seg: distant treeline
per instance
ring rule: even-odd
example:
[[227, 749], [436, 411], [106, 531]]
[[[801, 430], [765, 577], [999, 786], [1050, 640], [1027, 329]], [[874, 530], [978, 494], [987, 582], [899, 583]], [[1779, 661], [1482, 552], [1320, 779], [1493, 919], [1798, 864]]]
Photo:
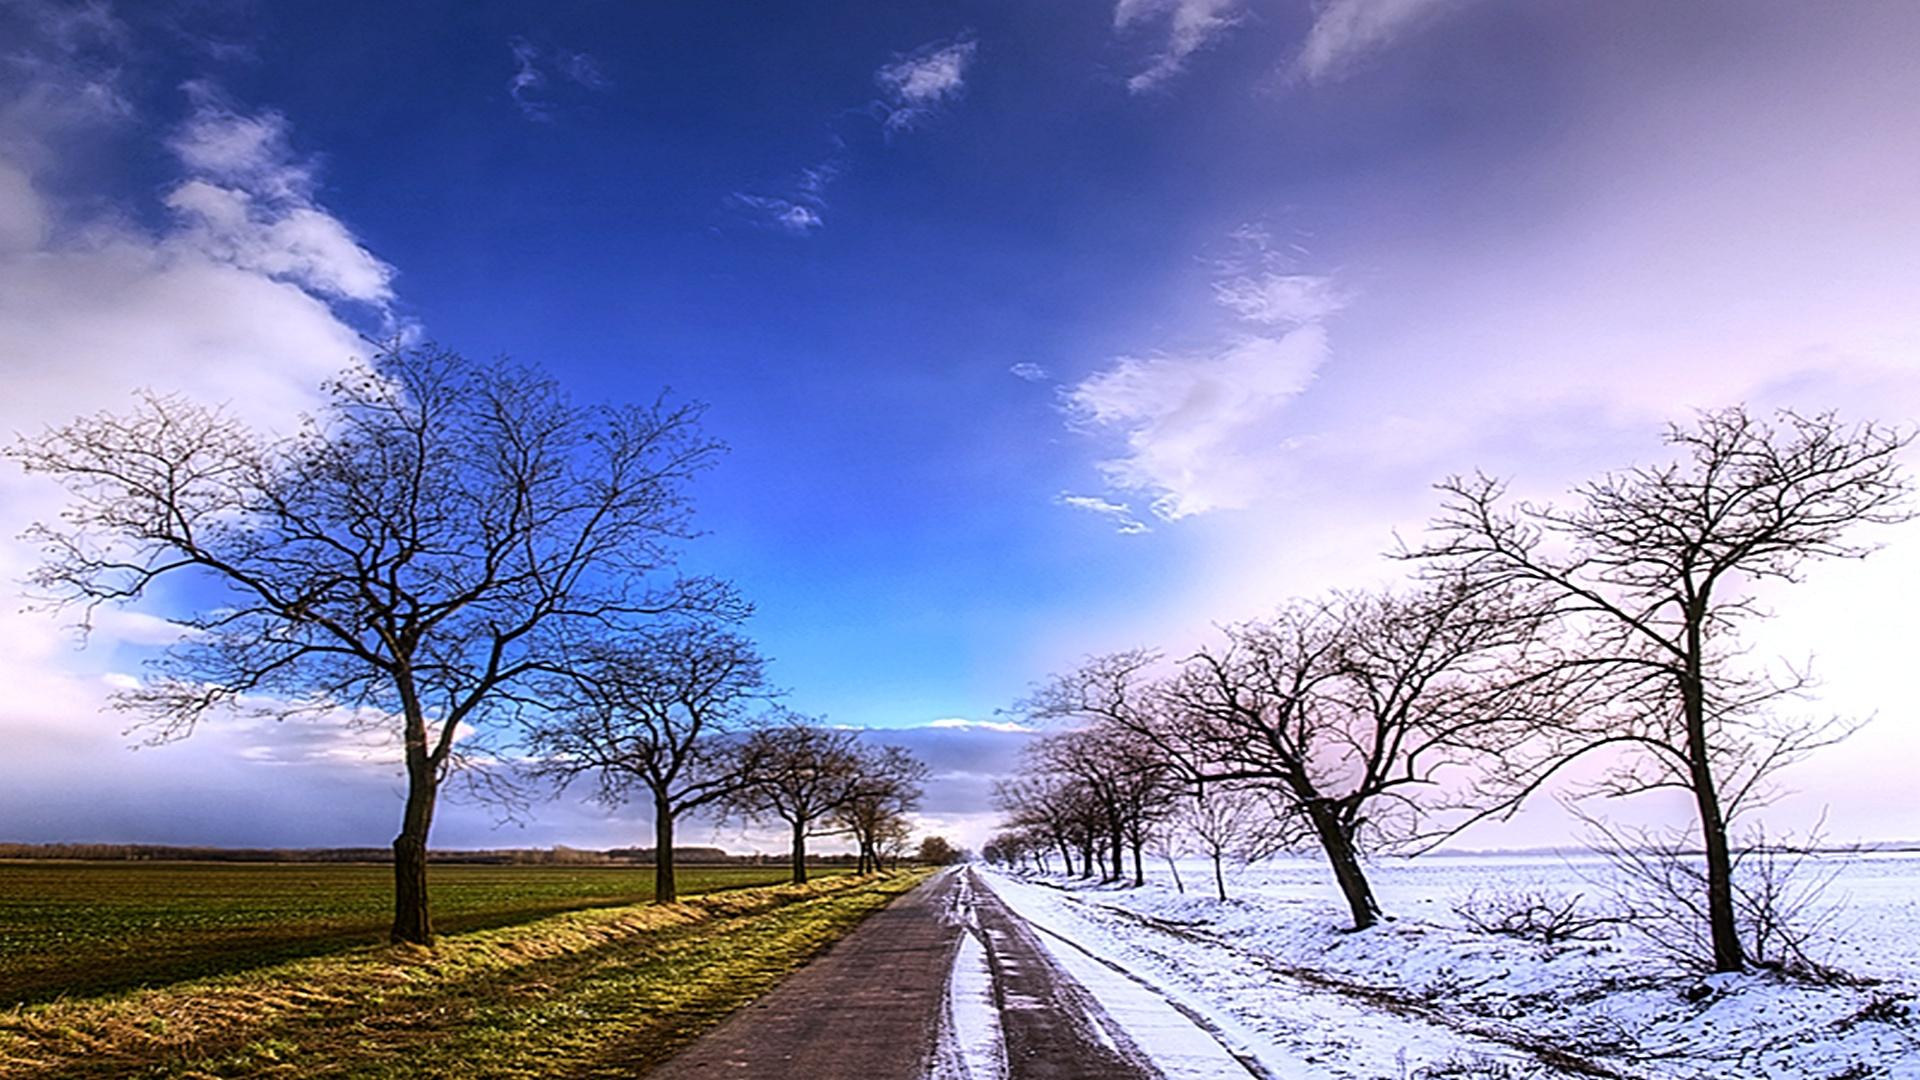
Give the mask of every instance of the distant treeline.
[[[106, 861], [174, 861], [334, 863], [379, 863], [392, 861], [391, 849], [378, 847], [328, 848], [235, 848], [136, 844], [70, 843], [40, 844], [0, 843], [0, 859], [52, 859]], [[465, 864], [651, 866], [654, 862], [655, 848], [623, 848], [598, 851], [564, 847], [430, 851], [429, 862]], [[678, 865], [773, 865], [788, 862], [787, 854], [733, 854], [717, 847], [674, 847], [674, 859]], [[852, 864], [853, 854], [810, 857], [809, 862], [824, 865]]]

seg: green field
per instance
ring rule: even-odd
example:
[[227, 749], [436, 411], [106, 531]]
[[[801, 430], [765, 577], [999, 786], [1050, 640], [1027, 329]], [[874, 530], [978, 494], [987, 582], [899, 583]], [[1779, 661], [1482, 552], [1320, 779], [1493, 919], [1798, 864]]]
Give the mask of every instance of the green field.
[[[288, 863], [41, 862], [0, 862], [0, 1006], [169, 983], [382, 942], [391, 918], [392, 871], [385, 865]], [[629, 904], [652, 899], [652, 868], [579, 867], [441, 864], [430, 867], [429, 880], [437, 930], [444, 933], [505, 926], [564, 911]], [[785, 867], [682, 868], [678, 876], [682, 896], [785, 880]]]
[[491, 1077], [538, 1080], [638, 1076], [810, 959], [873, 912], [928, 878], [930, 869], [882, 875], [837, 875], [808, 885], [719, 889], [667, 906], [636, 905], [565, 912], [493, 929], [446, 934], [435, 947], [365, 945], [238, 972], [147, 989], [0, 1009], [0, 1075], [36, 1080], [120, 1077], [344, 1077], [379, 1080]]

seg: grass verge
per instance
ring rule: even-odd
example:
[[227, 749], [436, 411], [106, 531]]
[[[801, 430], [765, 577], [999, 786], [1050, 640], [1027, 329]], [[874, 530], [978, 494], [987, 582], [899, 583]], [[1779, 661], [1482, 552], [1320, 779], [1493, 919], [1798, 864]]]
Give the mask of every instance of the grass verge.
[[25, 1077], [155, 1076], [558, 1077], [634, 1074], [662, 1060], [730, 1011], [759, 995], [872, 913], [926, 878], [926, 870], [874, 878], [840, 877], [805, 886], [736, 889], [666, 906], [639, 906], [574, 912], [520, 925], [445, 937], [434, 949], [382, 946], [129, 994], [19, 1007], [0, 1015], [0, 1074]]
[[[391, 866], [375, 864], [160, 862], [0, 862], [0, 1006], [108, 993], [229, 974], [384, 942], [391, 921], [393, 882]], [[436, 929], [443, 934], [497, 928], [579, 909], [633, 905], [652, 899], [653, 868], [433, 864], [428, 870]], [[678, 877], [683, 898], [733, 887], [777, 884], [788, 872], [785, 866], [682, 867]]]

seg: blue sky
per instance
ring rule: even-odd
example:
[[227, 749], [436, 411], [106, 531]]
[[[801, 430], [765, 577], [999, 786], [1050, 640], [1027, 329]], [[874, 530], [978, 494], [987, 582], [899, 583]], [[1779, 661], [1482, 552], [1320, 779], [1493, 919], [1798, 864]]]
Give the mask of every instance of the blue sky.
[[[475, 355], [509, 354], [546, 365], [582, 399], [646, 399], [663, 386], [710, 403], [709, 425], [734, 451], [695, 492], [704, 536], [688, 561], [736, 579], [760, 609], [752, 625], [798, 709], [936, 744], [951, 780], [928, 822], [979, 838], [984, 783], [1017, 735], [929, 723], [992, 720], [1034, 681], [1086, 652], [1148, 643], [1178, 651], [1291, 595], [1391, 578], [1378, 553], [1432, 511], [1429, 483], [1480, 466], [1542, 494], [1656, 453], [1659, 426], [1693, 408], [1745, 400], [1896, 421], [1920, 415], [1914, 312], [1920, 310], [1918, 10], [1900, 3], [1531, 4], [1508, 0], [1069, 0], [1043, 4], [125, 4], [3, 0], [0, 18], [0, 365], [16, 390], [0, 419], [19, 432], [115, 403], [142, 384], [235, 401], [263, 423], [285, 422], [368, 333], [417, 333]], [[162, 630], [130, 617], [82, 655], [60, 644], [44, 616], [8, 616], [25, 693], [0, 719], [21, 754], [0, 794], [0, 835], [377, 844], [393, 826], [391, 767], [244, 724], [132, 756], [97, 700]], [[1849, 830], [1869, 837], [1912, 833], [1909, 801], [1882, 762], [1917, 746], [1877, 628], [1859, 605], [1920, 583], [1911, 539], [1778, 600], [1780, 654], [1820, 647], [1832, 708], [1884, 718], [1810, 778], [1798, 814], [1862, 788]], [[590, 809], [555, 808], [503, 841], [478, 811], [443, 817], [442, 843], [626, 841]], [[57, 789], [106, 759], [131, 792], [119, 807], [70, 805]], [[229, 800], [283, 799], [286, 835], [217, 823]], [[47, 492], [16, 476], [4, 478], [8, 536], [54, 506]], [[32, 554], [14, 544], [0, 563], [16, 579]], [[1519, 843], [1556, 835], [1546, 816]]]

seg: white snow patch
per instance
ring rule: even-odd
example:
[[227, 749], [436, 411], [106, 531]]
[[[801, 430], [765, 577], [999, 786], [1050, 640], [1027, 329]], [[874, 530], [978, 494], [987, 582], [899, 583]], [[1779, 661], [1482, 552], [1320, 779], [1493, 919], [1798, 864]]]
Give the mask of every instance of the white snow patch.
[[[1868, 985], [1817, 986], [1763, 973], [1705, 979], [1689, 975], [1629, 931], [1549, 946], [1471, 931], [1453, 910], [1475, 888], [1521, 888], [1601, 902], [1608, 889], [1602, 865], [1562, 856], [1431, 856], [1412, 861], [1382, 858], [1368, 868], [1377, 894], [1394, 920], [1360, 934], [1341, 932], [1341, 901], [1322, 862], [1288, 857], [1236, 871], [1227, 902], [1154, 883], [1143, 889], [1104, 888], [1052, 877], [1046, 885], [994, 875], [988, 880], [1010, 907], [1172, 995], [1183, 995], [1213, 1022], [1235, 1021], [1311, 1066], [1274, 1063], [1277, 1075], [1340, 1078], [1562, 1075], [1509, 1044], [1529, 1040], [1584, 1057], [1623, 1076], [1665, 1080], [1823, 1080], [1858, 1077], [1920, 1079], [1920, 856], [1888, 852], [1841, 859], [1828, 896], [1842, 911], [1815, 943], [1815, 959], [1877, 981]], [[1431, 1020], [1389, 1012], [1303, 979], [1301, 972], [1387, 993], [1414, 1004]]]
[[[1363, 1080], [1409, 1075], [1409, 1070], [1455, 1063], [1470, 1049], [1486, 1061], [1515, 1062], [1515, 1054], [1498, 1044], [1472, 1045], [1447, 1029], [1362, 1006], [1344, 998], [1276, 979], [1271, 971], [1085, 903], [1069, 893], [994, 873], [991, 888], [1017, 913], [1050, 935], [1076, 944], [1053, 949], [1053, 955], [1079, 980], [1105, 972], [1101, 987], [1088, 986], [1106, 1006], [1109, 989], [1118, 996], [1123, 986], [1160, 1001], [1161, 1006], [1220, 1053], [1209, 1067], [1177, 1075], [1208, 1077], [1247, 1075], [1249, 1071], [1222, 1048], [1222, 1040], [1273, 1076]], [[1172, 1006], [1175, 1000], [1221, 1034], [1217, 1041]], [[1134, 1038], [1137, 1045], [1152, 1046], [1156, 1064], [1161, 1064], [1157, 1034]], [[1094, 954], [1134, 974], [1132, 979], [1085, 955]], [[1136, 980], [1148, 981], [1155, 993], [1142, 989]], [[1217, 1064], [1223, 1058], [1231, 1068], [1225, 1071]]]
[[950, 924], [963, 927], [946, 988], [945, 1009], [930, 1080], [1003, 1080], [1008, 1072], [1004, 1036], [995, 999], [994, 977], [973, 906], [970, 874], [956, 870], [957, 877], [942, 918]]
[[946, 1022], [937, 1054], [933, 1080], [1002, 1080], [1007, 1074], [1004, 1038], [994, 998], [993, 979], [986, 950], [974, 933], [962, 933], [948, 984], [946, 1002]]

